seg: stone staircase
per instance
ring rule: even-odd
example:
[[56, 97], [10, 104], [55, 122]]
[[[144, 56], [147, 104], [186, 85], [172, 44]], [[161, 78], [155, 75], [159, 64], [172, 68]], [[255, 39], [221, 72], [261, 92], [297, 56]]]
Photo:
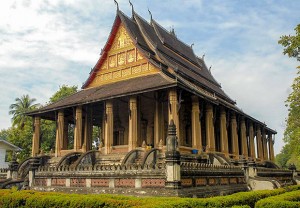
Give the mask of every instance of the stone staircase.
[[137, 164], [142, 164], [144, 158], [144, 154], [139, 154], [135, 160], [134, 163]]
[[59, 163], [62, 158], [63, 157], [53, 157], [49, 159], [47, 165], [47, 166], [52, 167], [57, 167], [55, 166]]
[[96, 157], [96, 164], [106, 165], [113, 164], [121, 164], [123, 159], [126, 155], [126, 153], [112, 153], [108, 155], [100, 154], [99, 153], [98, 157]]

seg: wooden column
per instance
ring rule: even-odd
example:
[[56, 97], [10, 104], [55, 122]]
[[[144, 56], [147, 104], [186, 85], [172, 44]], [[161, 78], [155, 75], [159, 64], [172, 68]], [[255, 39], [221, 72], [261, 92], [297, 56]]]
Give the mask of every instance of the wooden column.
[[67, 119], [64, 119], [64, 129], [63, 140], [62, 149], [67, 150], [68, 148], [68, 142], [69, 144], [68, 137], [68, 125], [69, 127]]
[[202, 148], [201, 127], [200, 118], [199, 100], [197, 96], [192, 96], [192, 116], [191, 114], [192, 122], [192, 147], [195, 149], [199, 150], [200, 153], [202, 149]]
[[206, 148], [207, 152], [215, 152], [215, 139], [214, 130], [213, 113], [213, 106], [210, 104], [206, 104], [206, 138], [206, 142], [207, 146]]
[[105, 110], [105, 125], [104, 142], [104, 152], [105, 154], [109, 154], [111, 152], [111, 148], [113, 140], [113, 103], [110, 99], [110, 101], [106, 101]]
[[130, 97], [129, 104], [129, 133], [128, 138], [129, 142], [128, 147], [128, 151], [130, 151], [136, 148], [137, 147], [138, 131], [138, 115], [137, 102], [137, 98], [135, 97]]
[[39, 153], [40, 134], [40, 130], [41, 126], [40, 128], [41, 121], [40, 117], [36, 116], [35, 118], [34, 116], [34, 129], [32, 143], [32, 157], [34, 157], [38, 155]]
[[92, 141], [92, 119], [91, 110], [89, 109], [87, 109], [85, 115], [84, 124], [85, 128], [84, 129], [84, 140], [83, 145], [82, 147], [84, 152], [91, 150], [92, 143], [91, 139]]
[[180, 130], [179, 113], [178, 104], [177, 93], [176, 89], [171, 89], [169, 92], [169, 120], [168, 118], [169, 122], [168, 122], [169, 124], [171, 120], [173, 120], [177, 130], [176, 132], [178, 140], [178, 146], [182, 145], [182, 138], [180, 138]]
[[74, 151], [77, 151], [81, 149], [82, 147], [82, 106], [77, 106], [76, 109], [76, 121], [74, 133]]
[[269, 160], [273, 161], [273, 163], [275, 158], [274, 155], [274, 144], [273, 140], [272, 135], [273, 134], [269, 133]]
[[228, 148], [228, 136], [227, 131], [226, 116], [226, 112], [224, 108], [222, 106], [220, 114], [220, 139], [221, 145], [220, 143], [221, 148], [221, 152], [225, 154], [225, 155], [227, 158], [229, 153]]
[[263, 129], [262, 139], [263, 145], [263, 156], [264, 160], [268, 160], [268, 152], [267, 143], [267, 139], [265, 129]]
[[239, 159], [239, 155], [238, 140], [237, 123], [235, 114], [233, 113], [231, 116], [231, 137], [232, 145], [231, 143], [232, 147], [232, 153], [235, 159]]
[[[155, 102], [154, 123], [154, 146], [157, 147], [161, 139], [164, 140], [164, 138], [162, 136], [162, 131], [164, 131], [163, 117], [162, 106], [162, 102], [159, 102], [157, 99]], [[159, 97], [157, 92], [156, 94], [157, 96], [155, 97]]]
[[263, 155], [262, 142], [262, 138], [260, 126], [258, 126], [257, 129], [256, 140], [257, 138], [257, 157], [261, 162], [263, 159]]
[[56, 129], [56, 135], [55, 152], [55, 157], [57, 157], [61, 155], [61, 150], [63, 146], [64, 134], [65, 133], [64, 128], [64, 113], [62, 110], [58, 112], [58, 115]]
[[101, 135], [100, 144], [98, 145], [102, 146], [99, 150], [101, 151], [104, 145], [105, 135], [106, 129], [105, 131], [106, 123], [106, 108], [104, 103], [103, 115], [102, 118], [101, 131]]
[[242, 150], [242, 154], [244, 157], [244, 158], [248, 159], [248, 150], [247, 139], [246, 130], [245, 119], [243, 118], [242, 117], [240, 126], [241, 130], [241, 134]]
[[255, 152], [254, 136], [253, 124], [254, 123], [250, 122], [249, 127], [249, 137], [250, 153], [250, 157], [253, 159], [251, 160], [255, 160], [256, 159]]

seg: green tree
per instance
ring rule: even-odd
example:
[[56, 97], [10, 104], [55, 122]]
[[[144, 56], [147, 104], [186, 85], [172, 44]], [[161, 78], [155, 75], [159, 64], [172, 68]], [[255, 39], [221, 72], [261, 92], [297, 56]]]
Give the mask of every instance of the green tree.
[[35, 109], [40, 105], [38, 104], [34, 104], [35, 101], [36, 103], [36, 99], [34, 98], [30, 98], [29, 95], [24, 95], [20, 98], [16, 98], [15, 100], [16, 102], [10, 105], [9, 110], [10, 108], [9, 114], [12, 115], [12, 124], [13, 126], [17, 126], [23, 129], [26, 122], [29, 118], [29, 117], [25, 115], [25, 113], [31, 110]]
[[293, 57], [297, 58], [298, 61], [300, 61], [300, 25], [299, 23], [295, 29], [294, 29], [296, 34], [294, 36], [292, 35], [287, 35], [281, 36], [279, 41], [277, 42], [280, 44], [284, 47], [283, 53], [286, 55], [286, 53], [289, 57]]
[[7, 140], [8, 136], [8, 130], [6, 129], [2, 129], [0, 132], [0, 139]]
[[[286, 120], [286, 128], [284, 134], [284, 139], [283, 139], [286, 144], [280, 154], [277, 158], [277, 161], [280, 161], [286, 164], [289, 163], [294, 163], [300, 169], [300, 66], [297, 66], [298, 70], [297, 75], [293, 82], [292, 87], [292, 91], [289, 95], [286, 101], [286, 105], [288, 108], [288, 117]], [[300, 61], [300, 23], [295, 29], [296, 35], [286, 35], [282, 36], [278, 42], [280, 44], [284, 47], [283, 53]]]
[[286, 144], [281, 150], [279, 154], [276, 155], [276, 162], [280, 167], [284, 168], [288, 168], [288, 162], [291, 157], [291, 154], [290, 149], [291, 149], [289, 144]]
[[60, 86], [59, 90], [50, 97], [50, 103], [56, 102], [61, 99], [71, 95], [77, 92], [77, 89], [78, 87], [74, 85], [74, 86], [63, 85], [61, 86]]
[[24, 125], [22, 129], [17, 127], [12, 126], [6, 130], [7, 134], [7, 140], [13, 144], [21, 148], [23, 150], [22, 151], [17, 153], [17, 157], [19, 161], [21, 161], [29, 157], [30, 157], [31, 153], [32, 139], [33, 131], [32, 124], [32, 120], [29, 119], [24, 122]]

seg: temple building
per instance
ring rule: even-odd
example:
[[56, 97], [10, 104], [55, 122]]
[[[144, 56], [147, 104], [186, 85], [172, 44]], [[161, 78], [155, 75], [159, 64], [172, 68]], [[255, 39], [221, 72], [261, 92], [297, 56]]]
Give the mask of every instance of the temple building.
[[[212, 187], [210, 194], [219, 194], [220, 190], [230, 193], [249, 189], [260, 189], [256, 182], [267, 176], [264, 186], [276, 188], [284, 184], [294, 183], [292, 171], [280, 170], [274, 163], [274, 136], [276, 132], [260, 121], [252, 117], [237, 107], [235, 101], [226, 94], [208, 69], [203, 58], [197, 56], [191, 47], [180, 40], [173, 31], [168, 31], [151, 18], [149, 23], [133, 10], [132, 17], [128, 17], [118, 9], [110, 34], [99, 58], [79, 92], [31, 112], [27, 114], [34, 118], [34, 132], [32, 144], [32, 158], [19, 165], [19, 174], [26, 169], [26, 164], [36, 168], [30, 168], [29, 185], [32, 189], [43, 190], [51, 189], [66, 191], [84, 187], [85, 193], [111, 193], [122, 189], [143, 190], [149, 195], [165, 195], [200, 196], [207, 192], [207, 186]], [[54, 154], [44, 154], [40, 151], [41, 133], [41, 119], [52, 120], [57, 122]], [[96, 149], [92, 148], [94, 130], [99, 129], [99, 144]], [[167, 190], [155, 194], [153, 189], [158, 187]], [[279, 181], [274, 186], [274, 180]]]
[[[35, 132], [33, 140], [32, 156], [39, 155], [40, 129], [40, 119], [48, 119], [57, 121], [57, 131], [55, 151], [55, 157], [63, 156], [73, 151], [84, 152], [91, 150], [93, 125], [101, 128], [102, 132], [100, 136], [103, 154], [128, 152], [144, 145], [148, 145], [156, 148], [160, 145], [165, 146], [165, 140], [167, 136], [167, 124], [173, 119], [177, 129], [179, 151], [183, 153], [189, 153], [194, 149], [200, 152], [222, 153], [226, 158], [238, 160], [242, 157], [251, 160], [257, 161], [274, 160], [274, 152], [273, 148], [275, 131], [269, 128], [263, 123], [248, 115], [238, 108], [235, 103], [224, 91], [209, 71], [203, 59], [195, 55], [192, 48], [179, 40], [173, 32], [169, 32], [152, 19], [150, 24], [134, 12], [131, 19], [118, 10], [110, 35], [99, 59], [79, 92], [66, 98], [30, 113], [35, 119]], [[74, 138], [74, 144], [72, 148], [68, 149], [67, 133], [69, 124], [75, 125]]]

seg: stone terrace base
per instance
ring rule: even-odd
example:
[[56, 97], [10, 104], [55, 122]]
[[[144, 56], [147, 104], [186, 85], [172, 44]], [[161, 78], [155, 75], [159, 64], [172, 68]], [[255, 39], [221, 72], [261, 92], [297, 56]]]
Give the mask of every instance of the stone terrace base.
[[235, 185], [210, 186], [200, 187], [186, 188], [178, 189], [156, 188], [155, 189], [149, 188], [143, 188], [139, 189], [133, 188], [107, 188], [73, 187], [49, 187], [35, 186], [30, 189], [38, 191], [55, 192], [73, 193], [84, 194], [119, 194], [133, 196], [141, 197], [145, 196], [150, 197], [148, 196], [163, 197], [172, 197], [176, 196], [183, 197], [206, 197], [224, 195], [232, 194], [237, 192], [244, 191], [248, 191], [248, 188], [246, 184], [239, 184]]

